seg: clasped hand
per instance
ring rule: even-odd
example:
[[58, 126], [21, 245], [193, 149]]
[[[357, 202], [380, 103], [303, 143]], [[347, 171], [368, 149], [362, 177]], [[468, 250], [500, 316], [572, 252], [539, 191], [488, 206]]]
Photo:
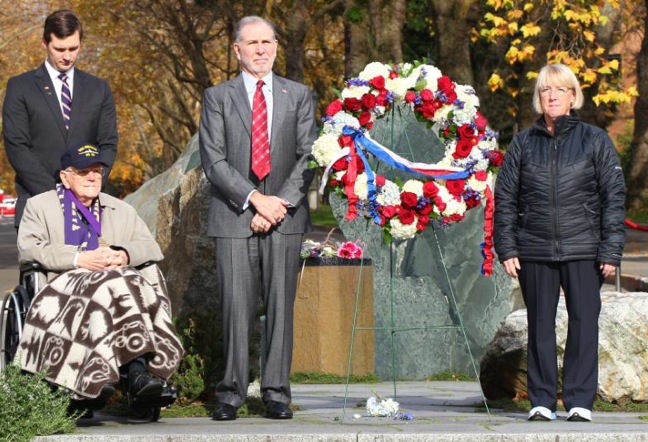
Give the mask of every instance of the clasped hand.
[[254, 192], [250, 198], [250, 202], [256, 211], [250, 226], [251, 230], [256, 233], [267, 233], [272, 227], [281, 223], [285, 217], [289, 203], [279, 197], [270, 195], [264, 195], [259, 192]]
[[77, 259], [77, 265], [79, 268], [83, 268], [91, 270], [99, 270], [116, 269], [126, 267], [128, 264], [128, 254], [123, 250], [116, 250], [106, 246], [102, 246], [94, 250], [79, 252]]

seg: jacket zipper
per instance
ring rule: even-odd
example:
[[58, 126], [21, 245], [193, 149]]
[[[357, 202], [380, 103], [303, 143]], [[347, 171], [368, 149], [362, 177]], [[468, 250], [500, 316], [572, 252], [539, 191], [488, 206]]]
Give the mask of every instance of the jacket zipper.
[[556, 181], [557, 177], [557, 149], [558, 147], [557, 138], [554, 138], [554, 147], [551, 153], [552, 157], [551, 162], [550, 180], [551, 192], [551, 201], [550, 201], [552, 225], [554, 232], [553, 236], [554, 246], [554, 254], [553, 261], [559, 261], [560, 257], [560, 245], [559, 238], [560, 234], [558, 225], [557, 212], [557, 185]]

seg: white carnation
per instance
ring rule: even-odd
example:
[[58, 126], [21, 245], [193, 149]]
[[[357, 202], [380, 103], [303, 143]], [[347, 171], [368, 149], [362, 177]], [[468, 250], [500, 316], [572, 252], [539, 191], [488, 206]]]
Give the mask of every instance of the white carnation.
[[403, 240], [412, 238], [416, 235], [417, 231], [417, 223], [416, 219], [412, 224], [402, 224], [396, 216], [389, 221], [391, 228], [390, 230], [392, 238], [395, 240]]
[[473, 190], [479, 192], [480, 194], [484, 192], [488, 183], [488, 180], [481, 181], [481, 180], [476, 179], [474, 175], [472, 175], [467, 181], [467, 185]]
[[455, 106], [453, 116], [453, 121], [459, 126], [472, 123], [474, 121], [476, 114], [476, 108], [469, 106], [464, 106], [463, 110]]
[[411, 77], [404, 78], [400, 77], [391, 79], [387, 79], [385, 84], [385, 88], [394, 93], [399, 99], [404, 99], [406, 93], [409, 89], [414, 88], [416, 81]]
[[445, 105], [436, 111], [432, 120], [437, 123], [441, 123], [447, 121], [449, 113], [453, 111], [454, 110], [453, 106], [447, 105]]
[[357, 118], [352, 115], [345, 112], [339, 112], [334, 115], [332, 122], [337, 132], [338, 130], [340, 135], [344, 127], [348, 126], [355, 129], [360, 129], [360, 124]]
[[437, 68], [433, 66], [429, 65], [421, 65], [413, 70], [410, 76], [415, 78], [415, 81], [421, 78], [426, 80], [426, 88], [431, 90], [432, 92], [436, 92], [438, 85], [438, 80], [442, 75], [441, 71]]
[[316, 161], [320, 166], [325, 167], [332, 163], [340, 154], [341, 149], [339, 144], [337, 135], [328, 133], [330, 134], [324, 134], [317, 139], [313, 144], [312, 153]]
[[382, 63], [378, 62], [372, 62], [367, 65], [363, 71], [359, 74], [359, 78], [365, 81], [369, 81], [378, 76], [381, 76], [386, 78], [389, 76], [390, 70], [388, 66]]
[[361, 99], [363, 95], [370, 92], [370, 86], [350, 86], [343, 90], [341, 95], [343, 99], [350, 98], [354, 98]]
[[410, 192], [416, 194], [418, 198], [419, 196], [420, 198], [423, 194], [423, 187], [424, 183], [418, 180], [408, 180], [403, 186], [402, 191]]
[[363, 173], [356, 177], [356, 179], [354, 187], [354, 191], [357, 197], [361, 200], [365, 201], [368, 199], [368, 195], [367, 174]]
[[467, 207], [463, 199], [456, 199], [455, 197], [451, 197], [450, 199], [445, 201], [446, 207], [442, 214], [445, 216], [450, 216], [454, 214], [462, 215], [466, 212]]
[[464, 102], [467, 107], [478, 108], [479, 106], [479, 100], [473, 87], [466, 85], [457, 85], [455, 92], [457, 93], [457, 97], [460, 101]]

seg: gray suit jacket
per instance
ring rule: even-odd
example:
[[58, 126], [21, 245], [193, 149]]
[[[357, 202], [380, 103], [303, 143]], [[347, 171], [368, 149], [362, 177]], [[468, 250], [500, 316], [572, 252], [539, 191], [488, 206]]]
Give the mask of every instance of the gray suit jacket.
[[18, 196], [15, 223], [18, 227], [27, 198], [54, 189], [60, 167], [60, 157], [66, 148], [83, 143], [91, 143], [98, 146], [104, 162], [111, 166], [115, 160], [117, 139], [116, 114], [113, 98], [107, 82], [75, 68], [71, 125], [69, 130], [65, 129], [60, 105], [52, 82], [44, 64], [37, 69], [14, 77], [8, 81], [3, 108], [3, 126], [4, 144], [8, 158], [16, 172], [16, 188]]
[[311, 229], [306, 194], [314, 173], [308, 166], [312, 145], [316, 138], [316, 130], [313, 101], [311, 91], [303, 85], [273, 74], [273, 107], [271, 143], [271, 172], [260, 184], [251, 170], [251, 109], [241, 75], [232, 80], [206, 90], [204, 94], [199, 134], [199, 144], [203, 169], [212, 186], [208, 227], [208, 235], [216, 237], [245, 238], [252, 235], [250, 225], [254, 212], [252, 207], [242, 210], [249, 193], [255, 188], [267, 195], [275, 195], [288, 201], [293, 205], [283, 221], [276, 229], [281, 233], [303, 233]]

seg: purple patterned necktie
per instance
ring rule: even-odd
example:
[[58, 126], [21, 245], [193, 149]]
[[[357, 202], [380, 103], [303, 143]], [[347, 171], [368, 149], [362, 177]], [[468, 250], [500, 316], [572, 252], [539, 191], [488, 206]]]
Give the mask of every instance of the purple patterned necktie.
[[66, 129], [69, 129], [71, 112], [72, 100], [71, 94], [68, 83], [68, 77], [66, 73], [61, 73], [58, 77], [62, 82], [61, 99], [63, 116]]

